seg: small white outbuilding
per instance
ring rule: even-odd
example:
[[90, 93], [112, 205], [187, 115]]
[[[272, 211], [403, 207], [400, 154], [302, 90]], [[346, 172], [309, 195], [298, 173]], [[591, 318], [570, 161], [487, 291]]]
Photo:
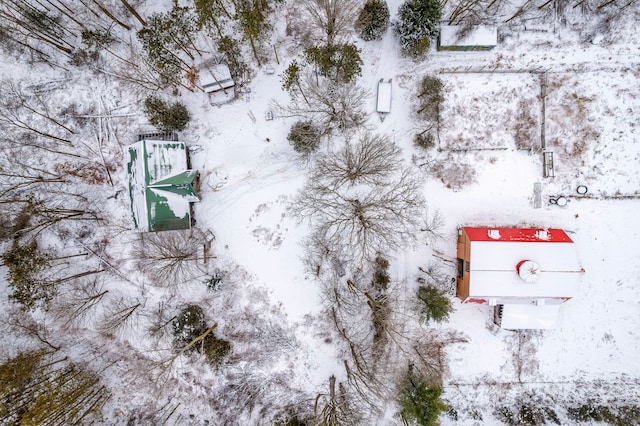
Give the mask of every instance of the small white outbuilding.
[[438, 51], [485, 51], [493, 49], [498, 44], [498, 32], [496, 26], [481, 25], [470, 28], [471, 29], [460, 26], [449, 26], [443, 25], [440, 29], [440, 34], [437, 47]]

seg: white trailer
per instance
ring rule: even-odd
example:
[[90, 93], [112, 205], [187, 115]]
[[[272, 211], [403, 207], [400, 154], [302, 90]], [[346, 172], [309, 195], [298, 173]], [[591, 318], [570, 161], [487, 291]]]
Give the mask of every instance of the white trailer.
[[384, 121], [385, 116], [391, 111], [392, 83], [391, 79], [385, 82], [383, 78], [378, 83], [377, 93], [376, 108], [381, 120]]

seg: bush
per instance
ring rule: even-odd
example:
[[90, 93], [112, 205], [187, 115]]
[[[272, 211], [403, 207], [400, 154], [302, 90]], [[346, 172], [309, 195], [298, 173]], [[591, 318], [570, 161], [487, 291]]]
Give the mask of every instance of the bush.
[[171, 105], [165, 101], [155, 96], [148, 96], [144, 102], [144, 111], [150, 123], [161, 131], [165, 132], [180, 131], [184, 130], [191, 119], [191, 115], [184, 104], [180, 102], [176, 102]]
[[302, 155], [306, 156], [314, 152], [318, 149], [322, 135], [320, 129], [310, 121], [298, 121], [291, 128], [287, 138], [295, 151]]
[[368, 0], [365, 4], [358, 17], [355, 24], [355, 30], [362, 39], [366, 41], [381, 39], [389, 25], [389, 10], [386, 1], [382, 0]]
[[389, 262], [383, 257], [379, 255], [375, 258], [374, 262], [375, 266], [372, 281], [372, 285], [375, 289], [379, 291], [383, 291], [387, 289], [390, 282], [390, 277], [388, 272]]
[[399, 404], [401, 409], [400, 414], [405, 423], [414, 421], [421, 426], [434, 426], [438, 424], [437, 420], [441, 412], [448, 408], [441, 400], [442, 388], [428, 383], [425, 378], [417, 376], [410, 368], [406, 376], [400, 393]]
[[416, 114], [421, 118], [434, 123], [439, 123], [441, 114], [442, 104], [444, 100], [443, 89], [443, 83], [441, 79], [437, 77], [427, 75], [422, 79], [420, 83], [417, 97], [418, 99]]
[[608, 424], [618, 424], [616, 415], [612, 413], [609, 407], [601, 405], [595, 405], [591, 403], [587, 403], [577, 407], [568, 408], [567, 412], [569, 417], [573, 420], [580, 422], [592, 422], [590, 421], [604, 422]]
[[224, 358], [231, 352], [231, 346], [230, 342], [220, 338], [216, 337], [213, 333], [209, 333], [205, 338], [201, 346], [201, 351], [207, 358], [212, 365], [217, 366], [221, 363]]
[[442, 4], [437, 0], [407, 0], [401, 6], [398, 14], [399, 18], [394, 26], [394, 30], [400, 39], [402, 51], [407, 55], [416, 58], [423, 56], [427, 51], [430, 46], [430, 40], [437, 35], [440, 21], [442, 14]]
[[424, 132], [415, 135], [413, 141], [415, 146], [426, 150], [431, 148], [435, 146], [435, 138], [431, 132]]
[[177, 348], [182, 348], [191, 342], [197, 337], [201, 335], [207, 329], [203, 309], [196, 305], [190, 305], [180, 312], [180, 314], [174, 319], [173, 324], [174, 346]]
[[430, 321], [441, 322], [447, 319], [452, 310], [451, 302], [444, 292], [432, 286], [420, 286], [417, 292], [417, 297], [421, 303], [420, 304], [420, 313], [423, 321], [427, 322]]

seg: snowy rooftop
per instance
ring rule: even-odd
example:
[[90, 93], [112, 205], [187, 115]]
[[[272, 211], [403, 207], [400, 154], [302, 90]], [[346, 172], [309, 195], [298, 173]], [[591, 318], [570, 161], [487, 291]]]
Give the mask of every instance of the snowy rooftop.
[[220, 64], [203, 69], [200, 73], [200, 80], [203, 90], [207, 93], [214, 92], [233, 87], [235, 84], [230, 73], [228, 66], [224, 64]]
[[391, 103], [392, 85], [391, 81], [384, 82], [383, 80], [378, 83], [377, 102], [377, 112], [387, 113], [391, 111]]
[[[555, 298], [572, 297], [577, 293], [581, 276], [584, 271], [579, 261], [575, 246], [565, 232], [559, 229], [528, 229], [506, 228], [495, 229], [483, 228], [464, 228], [470, 240], [470, 282], [469, 293], [470, 297], [491, 297]], [[523, 261], [531, 261], [526, 264], [536, 267], [535, 276], [531, 277], [517, 271]]]
[[476, 26], [463, 37], [459, 37], [460, 26], [447, 26], [443, 25], [440, 29], [440, 47], [453, 46], [493, 46], [497, 45], [497, 27], [493, 26]]
[[136, 228], [143, 231], [154, 231], [174, 229], [190, 229], [190, 202], [198, 200], [191, 186], [197, 172], [187, 170], [186, 147], [183, 142], [143, 140], [129, 146], [128, 150], [127, 167], [129, 175], [129, 186], [131, 202], [131, 208]]

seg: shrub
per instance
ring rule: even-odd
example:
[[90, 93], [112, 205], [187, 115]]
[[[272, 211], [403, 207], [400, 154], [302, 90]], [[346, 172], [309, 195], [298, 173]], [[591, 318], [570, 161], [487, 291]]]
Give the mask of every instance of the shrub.
[[181, 311], [179, 315], [174, 320], [172, 326], [173, 326], [174, 344], [176, 348], [182, 348], [199, 336], [207, 329], [203, 309], [196, 305], [190, 305]]
[[153, 96], [148, 96], [144, 102], [144, 111], [150, 123], [161, 131], [165, 132], [180, 131], [184, 130], [191, 119], [191, 115], [183, 103], [177, 102], [170, 104], [160, 98]]
[[430, 46], [430, 40], [437, 35], [440, 21], [442, 14], [442, 6], [439, 0], [407, 0], [401, 6], [398, 13], [399, 19], [394, 25], [394, 29], [400, 40], [402, 50], [407, 55], [416, 58], [423, 56], [427, 51]]
[[425, 378], [417, 376], [410, 368], [406, 376], [399, 396], [400, 414], [405, 423], [414, 421], [421, 426], [435, 426], [440, 413], [448, 408], [441, 400], [442, 388], [429, 383]]
[[568, 408], [567, 412], [569, 417], [573, 420], [580, 422], [592, 422], [590, 421], [604, 422], [608, 424], [618, 424], [616, 415], [612, 413], [609, 407], [601, 405], [595, 405], [592, 403], [588, 403], [577, 407]]
[[314, 152], [318, 149], [322, 135], [320, 129], [310, 121], [298, 121], [291, 128], [287, 138], [295, 151], [302, 155], [306, 156]]
[[435, 146], [435, 138], [431, 132], [421, 132], [423, 133], [416, 134], [413, 141], [415, 146], [426, 150], [431, 148]]
[[355, 23], [355, 30], [362, 39], [366, 41], [381, 39], [389, 25], [389, 10], [386, 1], [382, 0], [368, 0], [361, 11]]
[[441, 322], [447, 319], [452, 310], [451, 302], [444, 292], [432, 286], [420, 286], [417, 292], [417, 297], [421, 303], [420, 304], [420, 313], [423, 321], [427, 322], [430, 321]]
[[231, 351], [231, 346], [230, 342], [220, 338], [216, 337], [213, 333], [209, 333], [203, 341], [201, 348], [202, 353], [205, 355], [210, 363], [215, 366], [218, 366], [222, 361]]
[[420, 81], [417, 99], [418, 97], [418, 103], [416, 113], [420, 118], [436, 123], [440, 122], [441, 107], [444, 100], [443, 89], [443, 83], [441, 79], [437, 77], [427, 75]]
[[441, 161], [435, 162], [430, 166], [430, 172], [449, 188], [455, 191], [459, 190], [465, 186], [476, 182], [477, 173], [471, 164], [464, 162], [465, 161], [454, 156], [450, 155], [447, 158]]
[[388, 260], [383, 257], [379, 255], [374, 259], [374, 271], [372, 281], [372, 285], [376, 290], [383, 291], [387, 289], [390, 281], [390, 277], [388, 271], [389, 264]]

